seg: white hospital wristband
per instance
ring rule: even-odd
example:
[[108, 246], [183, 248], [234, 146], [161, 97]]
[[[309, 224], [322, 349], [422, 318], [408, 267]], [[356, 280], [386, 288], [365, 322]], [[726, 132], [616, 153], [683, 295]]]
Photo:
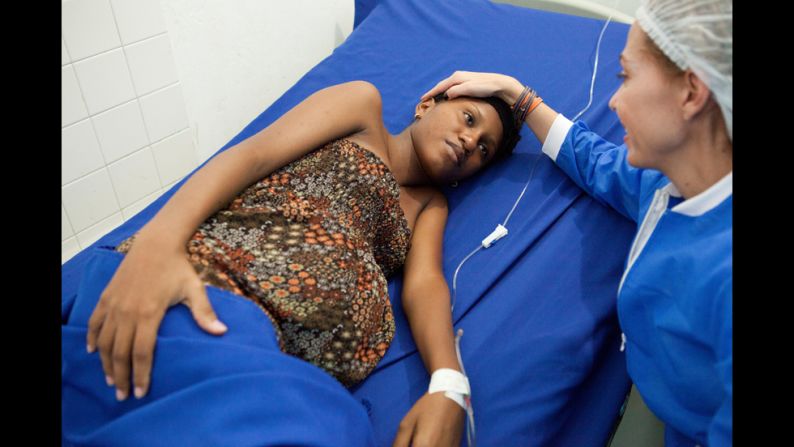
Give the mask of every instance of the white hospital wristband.
[[448, 368], [441, 368], [432, 373], [428, 392], [429, 394], [444, 391], [444, 396], [458, 403], [466, 411], [466, 404], [463, 396], [470, 396], [470, 385], [466, 376], [459, 372]]

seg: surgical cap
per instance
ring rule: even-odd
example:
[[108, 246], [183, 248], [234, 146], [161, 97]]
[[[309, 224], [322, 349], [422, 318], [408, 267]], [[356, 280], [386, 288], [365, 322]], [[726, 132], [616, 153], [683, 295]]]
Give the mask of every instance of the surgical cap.
[[663, 53], [682, 70], [691, 69], [710, 89], [721, 109], [727, 128], [729, 137], [732, 141], [732, 0], [642, 0], [636, 14], [638, 24]]

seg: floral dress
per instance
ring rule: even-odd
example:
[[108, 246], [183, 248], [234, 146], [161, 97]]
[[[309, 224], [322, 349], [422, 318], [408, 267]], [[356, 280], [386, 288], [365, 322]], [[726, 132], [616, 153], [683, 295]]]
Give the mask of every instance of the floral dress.
[[[394, 335], [395, 326], [387, 288], [387, 278], [402, 266], [410, 246], [411, 233], [400, 204], [399, 187], [393, 175], [378, 156], [346, 138], [330, 143], [287, 165], [246, 189], [225, 208], [206, 220], [188, 242], [187, 249], [190, 261], [205, 284], [221, 288], [252, 299], [273, 322], [282, 350], [322, 368], [348, 387], [364, 379], [384, 355]], [[134, 234], [116, 248], [126, 254], [134, 240]]]

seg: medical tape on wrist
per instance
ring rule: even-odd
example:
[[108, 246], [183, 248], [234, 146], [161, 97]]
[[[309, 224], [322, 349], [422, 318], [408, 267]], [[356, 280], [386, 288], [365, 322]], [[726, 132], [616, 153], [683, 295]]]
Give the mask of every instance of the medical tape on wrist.
[[461, 373], [452, 369], [447, 368], [443, 368], [437, 370], [432, 374], [428, 391], [429, 394], [443, 391], [447, 397], [459, 404], [464, 410], [467, 408], [464, 396], [470, 396], [470, 385], [467, 377]]
[[467, 407], [466, 402], [464, 398], [464, 395], [453, 391], [445, 391], [444, 396], [452, 400], [458, 404], [463, 410], [467, 410]]

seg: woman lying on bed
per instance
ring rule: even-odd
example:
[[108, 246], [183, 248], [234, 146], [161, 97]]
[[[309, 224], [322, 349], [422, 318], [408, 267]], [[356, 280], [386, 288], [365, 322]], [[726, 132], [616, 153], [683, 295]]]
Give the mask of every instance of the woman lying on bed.
[[[88, 323], [87, 348], [90, 353], [98, 349], [108, 385], [115, 386], [117, 400], [124, 401], [131, 392], [140, 400], [148, 393], [157, 331], [168, 308], [180, 303], [188, 306], [197, 324], [209, 334], [223, 335], [227, 330], [210, 305], [204, 285], [223, 289], [254, 301], [273, 324], [280, 349], [325, 370], [348, 388], [365, 379], [385, 353], [393, 337], [395, 327], [385, 278], [404, 268], [402, 304], [427, 371], [462, 380], [455, 350], [448, 289], [442, 270], [442, 241], [447, 213], [446, 197], [434, 186], [448, 184], [471, 175], [512, 151], [519, 137], [508, 105], [496, 98], [430, 98], [417, 105], [414, 122], [397, 135], [391, 135], [382, 122], [380, 93], [371, 83], [356, 81], [325, 88], [311, 95], [264, 130], [221, 153], [193, 175], [140, 231], [115, 248], [126, 255], [102, 293]], [[405, 417], [394, 445], [459, 445], [464, 421], [463, 400], [459, 392], [424, 394]]]

